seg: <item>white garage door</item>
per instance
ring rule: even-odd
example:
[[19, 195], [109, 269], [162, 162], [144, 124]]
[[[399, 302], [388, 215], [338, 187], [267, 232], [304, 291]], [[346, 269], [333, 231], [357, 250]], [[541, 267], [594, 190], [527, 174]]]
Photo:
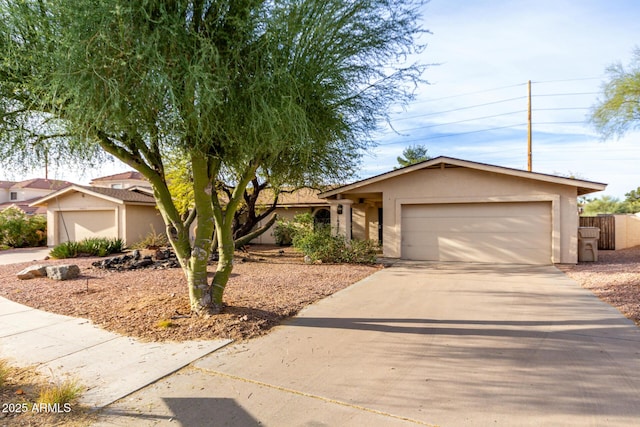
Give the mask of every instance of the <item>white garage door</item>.
[[402, 205], [402, 258], [417, 260], [541, 264], [551, 264], [551, 241], [552, 227], [550, 202], [521, 202], [517, 203], [484, 203], [450, 204]]
[[58, 212], [58, 242], [61, 243], [67, 241], [79, 241], [86, 238], [101, 237], [113, 238], [117, 237], [117, 229], [115, 221], [115, 210], [99, 211], [72, 211]]

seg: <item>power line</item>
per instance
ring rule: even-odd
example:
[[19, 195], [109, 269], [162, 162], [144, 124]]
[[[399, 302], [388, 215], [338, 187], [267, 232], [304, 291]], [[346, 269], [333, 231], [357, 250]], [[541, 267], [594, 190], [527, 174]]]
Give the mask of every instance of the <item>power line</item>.
[[567, 93], [547, 94], [541, 94], [531, 95], [534, 97], [545, 97], [564, 96], [570, 96], [591, 95], [596, 95], [601, 93], [599, 92], [569, 92], [571, 93]]
[[489, 89], [477, 91], [458, 94], [437, 98], [425, 100], [421, 102], [432, 102], [449, 99], [459, 97], [479, 94], [496, 91], [504, 89], [522, 86], [526, 85], [526, 82], [517, 84], [505, 86]]
[[517, 97], [499, 100], [481, 104], [479, 104], [442, 111], [423, 114], [414, 116], [398, 118], [399, 119], [394, 119], [394, 122], [405, 120], [442, 114], [470, 109], [491, 105], [513, 101], [523, 99], [527, 96], [521, 96]]
[[606, 76], [600, 76], [596, 77], [588, 77], [582, 78], [564, 79], [553, 80], [539, 81], [532, 81], [532, 83], [537, 84], [555, 83], [562, 82], [582, 81], [593, 80], [600, 80], [604, 78]]
[[519, 110], [515, 111], [504, 113], [487, 116], [473, 118], [443, 123], [421, 126], [413, 128], [399, 130], [398, 132], [406, 132], [415, 130], [426, 129], [454, 124], [456, 124], [473, 121], [493, 118], [510, 115], [524, 113], [528, 110]]
[[528, 123], [521, 123], [517, 124], [490, 128], [471, 131], [461, 132], [435, 136], [423, 137], [410, 140], [405, 140], [388, 143], [381, 143], [377, 146], [385, 146], [394, 145], [402, 143], [408, 143], [412, 142], [430, 140], [451, 137], [462, 135], [478, 133], [517, 127], [522, 126], [526, 126]]
[[588, 107], [557, 107], [555, 108], [536, 108], [531, 110], [534, 111], [550, 111], [569, 110], [590, 110], [590, 108]]

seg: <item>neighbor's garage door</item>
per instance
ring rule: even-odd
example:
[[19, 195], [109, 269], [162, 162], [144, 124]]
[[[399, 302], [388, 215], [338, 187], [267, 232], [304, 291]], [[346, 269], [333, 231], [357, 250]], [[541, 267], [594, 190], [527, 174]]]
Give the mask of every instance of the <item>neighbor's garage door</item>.
[[61, 243], [67, 241], [79, 241], [86, 238], [103, 237], [113, 238], [117, 237], [117, 230], [114, 210], [98, 211], [70, 211], [58, 212], [58, 242]]
[[551, 204], [547, 202], [521, 202], [516, 203], [484, 203], [450, 204], [402, 205], [402, 258], [417, 260], [539, 264], [551, 264]]

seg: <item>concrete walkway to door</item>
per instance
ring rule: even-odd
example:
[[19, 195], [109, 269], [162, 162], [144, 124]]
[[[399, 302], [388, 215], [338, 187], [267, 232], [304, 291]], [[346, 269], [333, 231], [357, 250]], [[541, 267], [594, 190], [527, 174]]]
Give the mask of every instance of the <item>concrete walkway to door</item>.
[[640, 330], [616, 310], [602, 302], [551, 266], [485, 265], [400, 262], [308, 308], [266, 337], [227, 347], [196, 362], [189, 367], [108, 407], [99, 425], [241, 425], [283, 426], [360, 425], [525, 426], [529, 425], [634, 426], [640, 418]]

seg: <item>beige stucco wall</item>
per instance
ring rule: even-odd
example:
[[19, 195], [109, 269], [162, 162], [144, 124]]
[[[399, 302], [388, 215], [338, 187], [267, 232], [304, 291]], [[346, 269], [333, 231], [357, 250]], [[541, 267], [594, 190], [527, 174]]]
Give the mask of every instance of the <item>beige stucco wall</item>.
[[125, 205], [125, 222], [123, 226], [125, 233], [124, 239], [127, 246], [145, 239], [153, 230], [158, 234], [165, 234], [165, 224], [159, 211], [155, 206]]
[[615, 215], [615, 250], [623, 249], [640, 245], [640, 217], [639, 213], [634, 215]]
[[[54, 190], [45, 189], [23, 188], [16, 189], [12, 189], [0, 190], [0, 203], [9, 202], [15, 202], [28, 200], [43, 197], [53, 192]], [[10, 197], [11, 193], [17, 193], [17, 198], [12, 201]]]
[[[144, 237], [151, 231], [151, 223], [155, 228], [156, 232], [164, 232], [164, 227], [162, 219], [155, 206], [127, 205], [79, 192], [65, 194], [58, 198], [50, 200], [47, 206], [47, 244], [51, 247], [66, 241], [64, 234], [60, 232], [62, 226], [59, 213], [66, 214], [71, 218], [71, 212], [84, 212], [83, 221], [91, 217], [91, 213], [96, 213], [93, 217], [96, 222], [110, 218], [113, 222], [104, 225], [92, 224], [92, 228], [107, 230], [109, 236], [94, 236], [98, 237], [110, 237], [114, 235], [122, 239], [127, 244], [132, 244]], [[108, 211], [113, 216], [105, 215]], [[115, 233], [112, 229], [115, 224]]]
[[519, 202], [534, 201], [550, 201], [552, 208], [552, 255], [554, 263], [577, 263], [577, 232], [578, 224], [577, 201], [577, 191], [575, 187], [466, 168], [441, 168], [439, 169], [423, 169], [377, 182], [343, 193], [343, 196], [357, 201], [363, 194], [382, 193], [383, 213], [383, 245], [384, 255], [390, 257], [401, 257], [401, 207], [406, 204], [459, 203]]

